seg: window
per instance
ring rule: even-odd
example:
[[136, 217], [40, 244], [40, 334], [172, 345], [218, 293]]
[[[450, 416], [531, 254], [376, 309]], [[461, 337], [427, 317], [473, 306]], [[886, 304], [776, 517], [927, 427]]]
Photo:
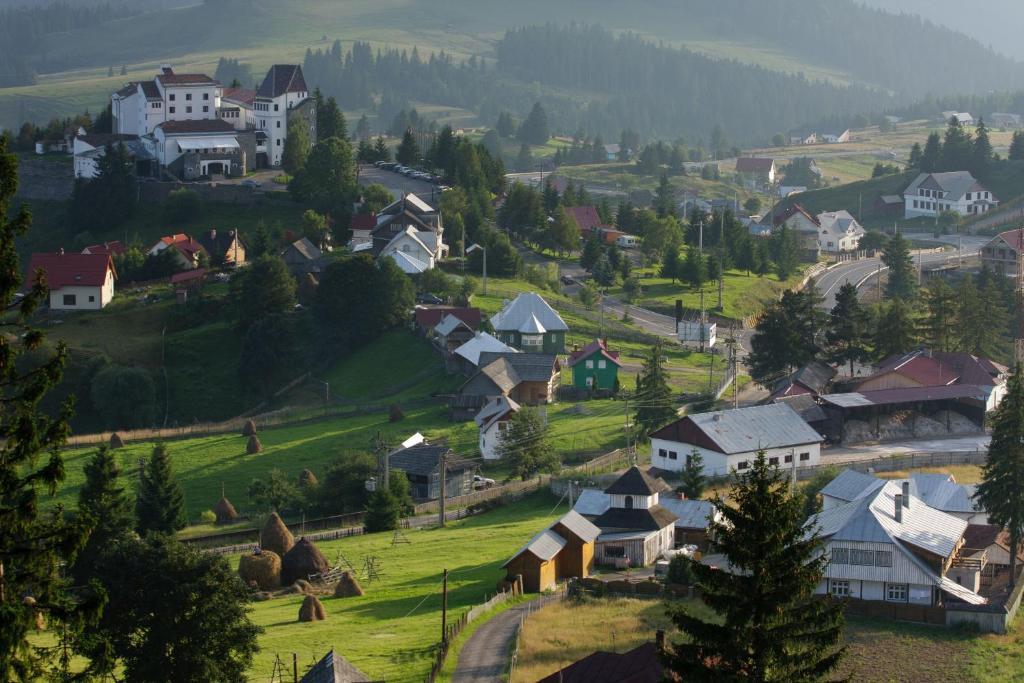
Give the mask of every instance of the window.
[[282, 146], [282, 142], [281, 139], [277, 139], [276, 144], [276, 146], [280, 147]]
[[788, 464], [792, 463], [793, 461], [793, 454], [789, 454], [784, 456], [784, 462]]
[[908, 588], [907, 584], [886, 584], [886, 601], [899, 602], [907, 602], [908, 598]]
[[662, 458], [667, 458], [667, 450], [665, 449], [659, 449], [658, 455]]
[[174, 114], [176, 110], [177, 109], [173, 106], [169, 107], [169, 112], [172, 114]]
[[207, 112], [209, 111], [209, 107], [207, 106], [203, 106], [203, 112]]
[[209, 100], [209, 93], [203, 93], [203, 99], [205, 100]]
[[633, 497], [629, 495], [624, 497], [624, 505], [625, 509], [633, 509]]
[[185, 99], [187, 100], [185, 101], [191, 101], [192, 99], [192, 94], [190, 93], [186, 93]]
[[192, 106], [186, 106], [186, 113], [192, 113]]
[[63, 306], [73, 306], [77, 305], [77, 300], [76, 295], [72, 294], [64, 294], [63, 297]]
[[668, 454], [669, 459], [673, 460], [677, 460], [678, 457], [677, 452], [673, 451], [669, 451]]
[[608, 366], [606, 366], [606, 361], [604, 360], [599, 360], [598, 363], [598, 368], [600, 369], [604, 369]]
[[175, 101], [176, 97], [176, 95], [172, 93], [172, 94], [169, 95], [169, 100], [171, 101]]
[[869, 566], [874, 566], [874, 553], [870, 550], [866, 550], [850, 549], [850, 564], [854, 565]]
[[972, 193], [971, 192], [967, 192], [966, 195], [966, 200], [970, 201], [972, 197]]
[[810, 457], [810, 453], [808, 452], [804, 452], [799, 454], [799, 459], [801, 462], [805, 461], [809, 461]]
[[91, 295], [88, 297], [88, 301], [91, 303], [95, 302], [95, 296]]
[[276, 128], [280, 128], [281, 127], [281, 123], [280, 121], [276, 121]]
[[778, 466], [779, 464], [779, 458], [777, 457], [770, 457], [769, 460], [769, 464], [772, 466]]
[[591, 360], [587, 360], [586, 363], [586, 368], [588, 369], [592, 369], [593, 367], [593, 361]]
[[848, 580], [830, 580], [830, 593], [835, 596], [840, 597], [848, 597], [850, 594], [850, 584]]
[[892, 551], [875, 551], [875, 566], [882, 567], [892, 567]]
[[274, 110], [275, 112], [279, 111], [279, 104], [275, 103], [274, 106]]
[[747, 461], [740, 461], [737, 465], [736, 469], [739, 470], [743, 470], [748, 468], [749, 466], [749, 462]]
[[846, 548], [832, 548], [830, 555], [830, 563], [835, 564], [849, 564], [849, 550]]
[[625, 551], [623, 546], [605, 546], [604, 553], [606, 557], [617, 558], [621, 558], [625, 557]]

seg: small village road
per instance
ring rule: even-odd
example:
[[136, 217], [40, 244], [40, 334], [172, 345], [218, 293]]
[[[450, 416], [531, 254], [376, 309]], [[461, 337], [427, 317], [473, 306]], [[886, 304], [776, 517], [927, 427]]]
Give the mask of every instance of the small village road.
[[494, 616], [478, 628], [460, 650], [457, 666], [452, 677], [453, 683], [490, 683], [502, 680], [508, 667], [512, 645], [521, 621], [531, 612], [559, 599], [557, 596], [539, 597], [511, 608]]
[[821, 461], [823, 465], [869, 460], [885, 456], [915, 453], [937, 453], [987, 451], [991, 435], [985, 434], [964, 436], [935, 439], [924, 439], [888, 442], [861, 446], [841, 447], [829, 447], [822, 450]]

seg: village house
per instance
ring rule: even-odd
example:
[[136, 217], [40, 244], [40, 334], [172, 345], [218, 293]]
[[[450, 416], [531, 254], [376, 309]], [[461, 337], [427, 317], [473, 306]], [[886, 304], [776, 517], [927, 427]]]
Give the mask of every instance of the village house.
[[318, 662], [309, 669], [297, 683], [368, 683], [372, 680], [353, 665], [345, 658], [337, 653], [332, 649]]
[[127, 250], [124, 244], [119, 239], [107, 242], [86, 246], [81, 253], [84, 254], [109, 254], [111, 257], [124, 255]]
[[541, 592], [554, 589], [558, 582], [570, 578], [587, 578], [593, 569], [595, 554], [595, 542], [602, 531], [575, 511], [571, 510], [565, 515], [535, 536], [514, 554], [503, 566], [507, 573], [506, 581], [513, 582], [518, 576], [522, 577], [524, 592]]
[[541, 679], [538, 683], [659, 683], [663, 681], [680, 681], [679, 675], [665, 671], [661, 653], [665, 648], [665, 633], [659, 629], [655, 642], [647, 642], [623, 653], [604, 651], [597, 651]]
[[594, 229], [605, 225], [594, 206], [589, 205], [583, 206], [564, 207], [564, 210], [567, 216], [576, 223], [582, 238], [586, 239]]
[[380, 252], [380, 258], [390, 257], [403, 272], [409, 275], [416, 275], [431, 269], [435, 266], [435, 259], [438, 252], [437, 233], [428, 230], [424, 231], [419, 231], [410, 226], [403, 231], [395, 235], [391, 240]]
[[669, 471], [681, 472], [695, 450], [703, 459], [704, 473], [709, 476], [722, 476], [735, 471], [741, 472], [749, 468], [759, 450], [764, 450], [770, 464], [784, 468], [815, 466], [820, 463], [820, 448], [823, 437], [813, 429], [789, 405], [778, 403], [688, 415], [650, 434], [651, 460], [653, 467]]
[[460, 320], [474, 330], [478, 328], [482, 319], [480, 309], [473, 307], [465, 307], [441, 305], [429, 305], [421, 304], [414, 307], [413, 322], [415, 327], [423, 336], [429, 336], [440, 322], [446, 317], [450, 315]]
[[441, 479], [442, 458], [444, 459], [445, 485], [445, 497], [452, 497], [464, 495], [472, 492], [474, 466], [470, 462], [457, 458], [447, 446], [430, 444], [424, 441], [389, 453], [388, 464], [390, 469], [404, 472], [409, 480], [411, 496], [417, 500], [437, 500], [441, 494]]
[[816, 397], [825, 393], [830, 383], [837, 374], [836, 368], [815, 359], [780, 380], [773, 387], [769, 399], [775, 399], [807, 394]]
[[153, 80], [129, 83], [111, 96], [111, 113], [113, 121], [113, 132], [141, 136], [153, 133], [159, 124], [169, 121], [191, 121], [216, 119], [222, 88], [219, 82], [204, 74], [174, 72], [171, 66], [164, 64]]
[[961, 553], [968, 521], [933, 508], [912, 492], [910, 481], [888, 481], [847, 503], [830, 507], [811, 517], [805, 525], [808, 534], [815, 533], [823, 542], [822, 551], [829, 559], [816, 592], [846, 599], [892, 603], [898, 605], [936, 606], [948, 603], [987, 604], [987, 599], [978, 593], [984, 561], [964, 561]]
[[789, 137], [791, 145], [810, 145], [818, 143], [818, 136], [817, 132], [804, 130], [791, 133]]
[[191, 269], [199, 267], [204, 258], [208, 259], [208, 255], [202, 244], [187, 234], [180, 233], [162, 237], [146, 253], [147, 257], [155, 257], [169, 248], [173, 253], [176, 266], [181, 269]]
[[912, 473], [908, 479], [885, 480], [849, 469], [845, 469], [821, 491], [823, 509], [831, 509], [869, 495], [884, 485], [886, 481], [909, 482], [909, 490], [914, 497], [919, 498], [930, 507], [961, 519], [971, 524], [988, 524], [988, 515], [975, 500], [976, 486], [969, 484], [959, 484], [952, 475], [939, 473]]
[[432, 330], [430, 336], [436, 345], [444, 352], [450, 353], [475, 337], [475, 329], [455, 315], [446, 314]]
[[323, 252], [305, 236], [291, 243], [281, 251], [280, 256], [291, 273], [296, 277], [311, 273], [315, 274], [319, 273], [323, 262]]
[[739, 157], [736, 161], [736, 173], [745, 184], [755, 188], [775, 184], [777, 177], [777, 169], [774, 159], [770, 158], [746, 157]]
[[49, 291], [48, 305], [51, 310], [100, 310], [113, 300], [116, 274], [111, 255], [107, 253], [90, 254], [68, 253], [61, 250], [55, 253], [36, 253], [32, 254], [24, 282], [26, 289], [36, 281], [36, 271], [42, 271]]
[[160, 167], [175, 176], [189, 180], [214, 174], [239, 176], [252, 169], [245, 151], [239, 141], [239, 133], [226, 121], [214, 118], [198, 120], [174, 120], [158, 123], [151, 137], [156, 159]]
[[289, 123], [298, 117], [307, 128], [310, 141], [317, 141], [316, 116], [316, 101], [311, 97], [300, 64], [276, 64], [271, 66], [255, 94], [253, 105], [256, 131], [262, 134], [257, 137], [256, 166], [260, 168], [270, 166], [275, 168], [280, 166]]
[[1018, 269], [1022, 246], [1024, 242], [1024, 232], [1020, 229], [1014, 229], [999, 233], [983, 246], [980, 253], [982, 264], [987, 266], [995, 272], [1011, 277], [1018, 277]]
[[[659, 504], [678, 518], [674, 523], [674, 546], [696, 545], [699, 550], [707, 551], [711, 539], [710, 528], [711, 523], [722, 519], [721, 515], [710, 501], [689, 499], [680, 494], [673, 493], [671, 488], [660, 479], [654, 479], [655, 484], [659, 492]], [[589, 519], [595, 519], [605, 513], [611, 505], [610, 495], [599, 489], [586, 488], [580, 491], [574, 509]]]
[[609, 497], [609, 507], [592, 521], [601, 531], [595, 549], [595, 559], [598, 564], [626, 567], [642, 567], [650, 565], [666, 551], [675, 548], [675, 522], [679, 518], [660, 504], [661, 488], [656, 481], [634, 465], [604, 491]]
[[382, 209], [376, 216], [376, 224], [370, 234], [372, 253], [376, 256], [381, 255], [397, 236], [407, 232], [411, 228], [423, 244], [432, 250], [434, 261], [446, 258], [448, 254], [448, 246], [443, 242], [444, 229], [440, 212], [415, 194], [409, 193]]
[[820, 141], [830, 144], [836, 144], [849, 142], [851, 139], [851, 131], [848, 129], [836, 129], [832, 130], [826, 131], [819, 135]]
[[565, 352], [565, 335], [569, 328], [556, 311], [539, 295], [533, 292], [524, 292], [508, 303], [496, 314], [489, 319], [496, 337], [506, 344], [526, 352], [536, 352], [561, 354]]
[[135, 174], [142, 177], [153, 175], [155, 156], [136, 135], [90, 133], [75, 136], [72, 147], [74, 171], [75, 178], [94, 179], [99, 171], [99, 161], [106, 153], [108, 146], [123, 145], [128, 156], [133, 161]]
[[780, 211], [771, 210], [771, 223], [773, 232], [779, 230], [784, 225], [794, 232], [803, 259], [810, 261], [816, 261], [820, 256], [820, 225], [816, 217], [812, 216], [800, 203], [792, 203]]
[[238, 87], [226, 87], [222, 89], [221, 104], [217, 110], [217, 117], [229, 121], [236, 130], [254, 129], [256, 127], [255, 106], [256, 91], [250, 88]]
[[953, 118], [961, 127], [972, 127], [976, 125], [976, 121], [972, 114], [968, 112], [959, 112], [951, 110], [941, 112], [942, 122], [947, 125]]
[[507, 396], [501, 395], [493, 398], [483, 406], [474, 419], [478, 429], [478, 447], [482, 456], [486, 460], [497, 460], [501, 457], [498, 451], [499, 444], [512, 416], [521, 409], [519, 404]]
[[[1009, 532], [995, 525], [970, 523], [965, 532], [961, 556], [967, 560], [982, 563], [981, 583], [983, 590], [1008, 581], [1010, 564], [1010, 545]], [[1024, 546], [1018, 549], [1017, 566], [1024, 566]]]
[[461, 405], [466, 408], [473, 402], [478, 411], [490, 398], [497, 396], [508, 396], [521, 405], [538, 405], [552, 403], [559, 383], [561, 367], [556, 354], [522, 353], [514, 351], [508, 352], [481, 351], [478, 356], [479, 369], [458, 391], [456, 397], [461, 399]]
[[994, 410], [1005, 395], [1009, 372], [1006, 366], [963, 352], [935, 352], [922, 348], [903, 354], [891, 356], [879, 362], [872, 374], [856, 382], [855, 389], [859, 393], [893, 389], [926, 387], [975, 386], [986, 396], [986, 410]]
[[992, 127], [1002, 129], [1018, 129], [1022, 127], [1022, 116], [1019, 114], [995, 112], [990, 115], [989, 119], [989, 123]]
[[896, 194], [880, 194], [875, 200], [873, 204], [873, 210], [878, 216], [893, 217], [897, 217], [903, 214], [904, 210], [904, 199], [902, 195]]
[[573, 386], [578, 390], [586, 390], [595, 391], [599, 390], [610, 391], [615, 390], [618, 382], [618, 370], [622, 364], [618, 359], [620, 353], [609, 350], [605, 340], [598, 339], [584, 347], [571, 352], [567, 361], [567, 366], [572, 368]]
[[235, 267], [246, 263], [246, 245], [236, 230], [218, 231], [214, 228], [200, 235], [198, 240], [200, 244], [205, 249], [213, 263], [220, 264], [230, 267]]
[[857, 249], [860, 239], [865, 234], [865, 230], [849, 212], [845, 210], [819, 213], [816, 217], [819, 225], [819, 247], [821, 251], [830, 254], [836, 254], [853, 251]]
[[904, 201], [904, 218], [909, 219], [919, 217], [935, 217], [944, 212], [952, 212], [966, 217], [986, 213], [996, 208], [999, 203], [992, 193], [980, 183], [967, 171], [939, 173], [920, 173], [903, 193]]

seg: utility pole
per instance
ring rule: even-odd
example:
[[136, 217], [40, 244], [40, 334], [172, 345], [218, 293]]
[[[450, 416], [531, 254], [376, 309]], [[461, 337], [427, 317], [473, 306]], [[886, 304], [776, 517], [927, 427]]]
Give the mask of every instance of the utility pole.
[[699, 294], [700, 296], [700, 317], [698, 322], [699, 330], [699, 334], [700, 352], [703, 353], [705, 349], [705, 317], [704, 294], [702, 287]]
[[720, 224], [719, 253], [719, 271], [718, 294], [718, 310], [723, 311], [724, 270], [724, 219], [725, 213], [723, 209]]
[[[446, 467], [447, 453], [443, 451], [439, 458], [439, 472], [440, 478], [439, 485], [440, 489], [439, 508], [439, 526], [443, 528], [446, 522], [445, 506], [446, 490]], [[447, 576], [447, 570], [445, 572]]]
[[626, 447], [628, 452], [630, 448], [630, 440], [629, 409], [628, 402], [629, 404], [629, 399], [627, 394], [624, 403], [625, 407], [624, 412], [624, 429], [626, 440]]
[[292, 653], [293, 665], [293, 682], [298, 683], [298, 677], [297, 670], [298, 672], [297, 659], [297, 653]]
[[443, 571], [443, 584], [442, 607], [442, 619], [441, 630], [442, 632], [441, 641], [442, 645], [447, 643], [447, 604], [448, 582], [448, 570], [446, 567]]
[[920, 248], [918, 251], [918, 274], [917, 283], [919, 287], [921, 285], [922, 277], [923, 264], [922, 263], [922, 251]]
[[881, 260], [880, 258], [876, 270], [876, 293], [879, 304], [882, 300], [881, 295], [881, 285], [880, 281], [881, 265]]
[[1020, 226], [1018, 231], [1017, 276], [1017, 301], [1016, 312], [1018, 317], [1015, 344], [1015, 363], [1018, 364], [1024, 362], [1024, 241], [1024, 226]]

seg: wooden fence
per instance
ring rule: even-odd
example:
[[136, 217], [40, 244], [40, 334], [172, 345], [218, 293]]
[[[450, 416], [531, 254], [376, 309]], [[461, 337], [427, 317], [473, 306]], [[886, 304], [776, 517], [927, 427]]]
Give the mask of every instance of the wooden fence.
[[447, 625], [444, 638], [437, 648], [435, 661], [426, 679], [427, 683], [433, 683], [444, 665], [452, 642], [466, 626], [483, 614], [521, 593], [516, 589], [509, 591], [502, 591], [480, 604], [473, 606], [460, 617]]

